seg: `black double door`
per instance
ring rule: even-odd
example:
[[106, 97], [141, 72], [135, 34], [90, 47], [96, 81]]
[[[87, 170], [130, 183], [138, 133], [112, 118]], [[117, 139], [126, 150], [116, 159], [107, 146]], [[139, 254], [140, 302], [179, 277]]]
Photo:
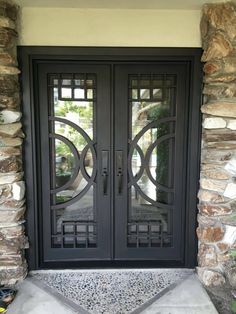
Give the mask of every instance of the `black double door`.
[[136, 261], [141, 260], [170, 261], [183, 264], [185, 236], [185, 202], [187, 135], [187, 67], [180, 63], [95, 64], [51, 62], [38, 65], [38, 86], [39, 104], [37, 109], [38, 141], [37, 150], [39, 169], [40, 229], [41, 257], [43, 262], [102, 261]]

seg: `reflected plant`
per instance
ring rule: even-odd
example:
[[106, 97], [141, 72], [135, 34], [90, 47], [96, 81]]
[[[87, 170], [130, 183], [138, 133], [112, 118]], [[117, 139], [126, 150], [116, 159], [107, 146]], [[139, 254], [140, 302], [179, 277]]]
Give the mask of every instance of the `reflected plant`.
[[[71, 120], [88, 133], [92, 133], [93, 106], [93, 102], [84, 102], [62, 101], [58, 101], [55, 105], [55, 116], [64, 118], [70, 121]], [[81, 134], [77, 132], [74, 128], [66, 124], [60, 122], [56, 128], [56, 132], [66, 137], [72, 142], [79, 152], [81, 152], [85, 146], [86, 146], [87, 142]], [[72, 170], [74, 163], [74, 157], [69, 147], [65, 143], [61, 141], [56, 141], [56, 157], [63, 157], [67, 158], [68, 164], [68, 168]]]
[[[168, 178], [167, 173], [168, 175], [169, 162], [168, 164], [169, 156], [169, 144], [166, 140], [166, 142], [163, 142], [159, 145], [158, 146], [156, 150], [157, 161], [156, 178], [157, 182], [168, 186], [169, 185]], [[156, 121], [162, 118], [168, 117], [169, 115], [169, 107], [166, 103], [162, 102], [159, 106], [156, 106], [152, 108], [148, 111], [148, 120], [152, 121]], [[169, 123], [160, 123], [157, 128], [155, 128], [154, 138], [159, 138], [169, 133], [170, 132], [169, 127]], [[161, 192], [163, 191], [158, 190], [157, 193], [157, 200], [163, 202], [167, 202], [167, 197], [166, 193]]]

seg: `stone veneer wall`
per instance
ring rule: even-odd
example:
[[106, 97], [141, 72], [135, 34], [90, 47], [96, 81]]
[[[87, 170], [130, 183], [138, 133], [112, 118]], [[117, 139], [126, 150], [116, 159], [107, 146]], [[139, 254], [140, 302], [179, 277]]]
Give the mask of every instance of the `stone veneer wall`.
[[228, 274], [228, 266], [231, 262], [230, 249], [236, 249], [236, 6], [231, 2], [217, 4], [206, 4], [203, 8], [203, 14], [201, 24], [201, 28], [203, 51], [202, 61], [205, 62], [204, 67], [204, 103], [201, 109], [203, 114], [203, 125], [202, 146], [201, 167], [200, 190], [198, 195], [199, 199], [199, 217], [198, 215], [199, 226], [197, 232], [199, 240], [199, 246], [198, 261], [199, 265], [198, 272], [200, 278], [205, 285], [209, 287], [219, 287], [228, 282], [233, 284], [232, 281], [233, 276]]
[[25, 211], [24, 200], [25, 185], [23, 181], [22, 162], [22, 142], [23, 134], [21, 130], [21, 123], [20, 100], [18, 76], [19, 72], [16, 59], [16, 46], [17, 40], [16, 23], [18, 11], [18, 7], [13, 4], [9, 1], [0, 0], [0, 285], [4, 285], [13, 284], [20, 279], [25, 277], [27, 270], [23, 250], [27, 245], [27, 240], [24, 235], [23, 215]]

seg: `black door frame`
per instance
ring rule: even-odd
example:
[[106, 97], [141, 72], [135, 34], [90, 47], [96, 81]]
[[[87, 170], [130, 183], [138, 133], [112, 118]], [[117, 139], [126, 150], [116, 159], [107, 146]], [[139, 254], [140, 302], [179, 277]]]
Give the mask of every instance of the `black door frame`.
[[190, 71], [189, 109], [188, 130], [187, 186], [186, 195], [185, 248], [185, 262], [178, 265], [166, 261], [110, 262], [71, 262], [71, 267], [125, 267], [170, 267], [175, 266], [193, 268], [196, 266], [197, 241], [196, 236], [197, 196], [199, 176], [201, 129], [201, 114], [200, 114], [202, 82], [202, 65], [200, 60], [202, 52], [201, 48], [144, 48], [138, 47], [132, 48], [118, 47], [63, 47], [19, 46], [18, 51], [19, 65], [22, 72], [21, 78], [22, 96], [23, 127], [26, 137], [24, 144], [24, 157], [26, 189], [27, 215], [26, 213], [26, 229], [30, 244], [30, 249], [26, 252], [30, 270], [44, 268], [56, 267], [62, 268], [66, 265], [62, 262], [55, 265], [40, 263], [40, 247], [41, 243], [38, 243], [38, 225], [39, 215], [38, 200], [37, 173], [38, 161], [36, 151], [36, 133], [37, 131], [35, 121], [36, 117], [34, 108], [36, 104], [38, 95], [34, 84], [37, 72], [38, 64], [47, 61], [85, 61], [99, 64], [107, 62], [111, 63], [140, 62], [150, 62], [155, 61], [168, 62], [181, 61], [186, 63]]

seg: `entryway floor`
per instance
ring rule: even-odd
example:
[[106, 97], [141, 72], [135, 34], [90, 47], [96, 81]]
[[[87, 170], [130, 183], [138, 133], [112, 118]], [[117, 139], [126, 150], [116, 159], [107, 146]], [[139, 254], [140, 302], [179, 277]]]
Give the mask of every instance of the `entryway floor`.
[[79, 270], [47, 271], [31, 272], [25, 281], [18, 285], [18, 293], [16, 299], [8, 308], [8, 314], [70, 314], [74, 313], [83, 314], [152, 314], [216, 314], [218, 313], [198, 279], [193, 270], [179, 269], [148, 269], [126, 270], [116, 269], [114, 270]]

